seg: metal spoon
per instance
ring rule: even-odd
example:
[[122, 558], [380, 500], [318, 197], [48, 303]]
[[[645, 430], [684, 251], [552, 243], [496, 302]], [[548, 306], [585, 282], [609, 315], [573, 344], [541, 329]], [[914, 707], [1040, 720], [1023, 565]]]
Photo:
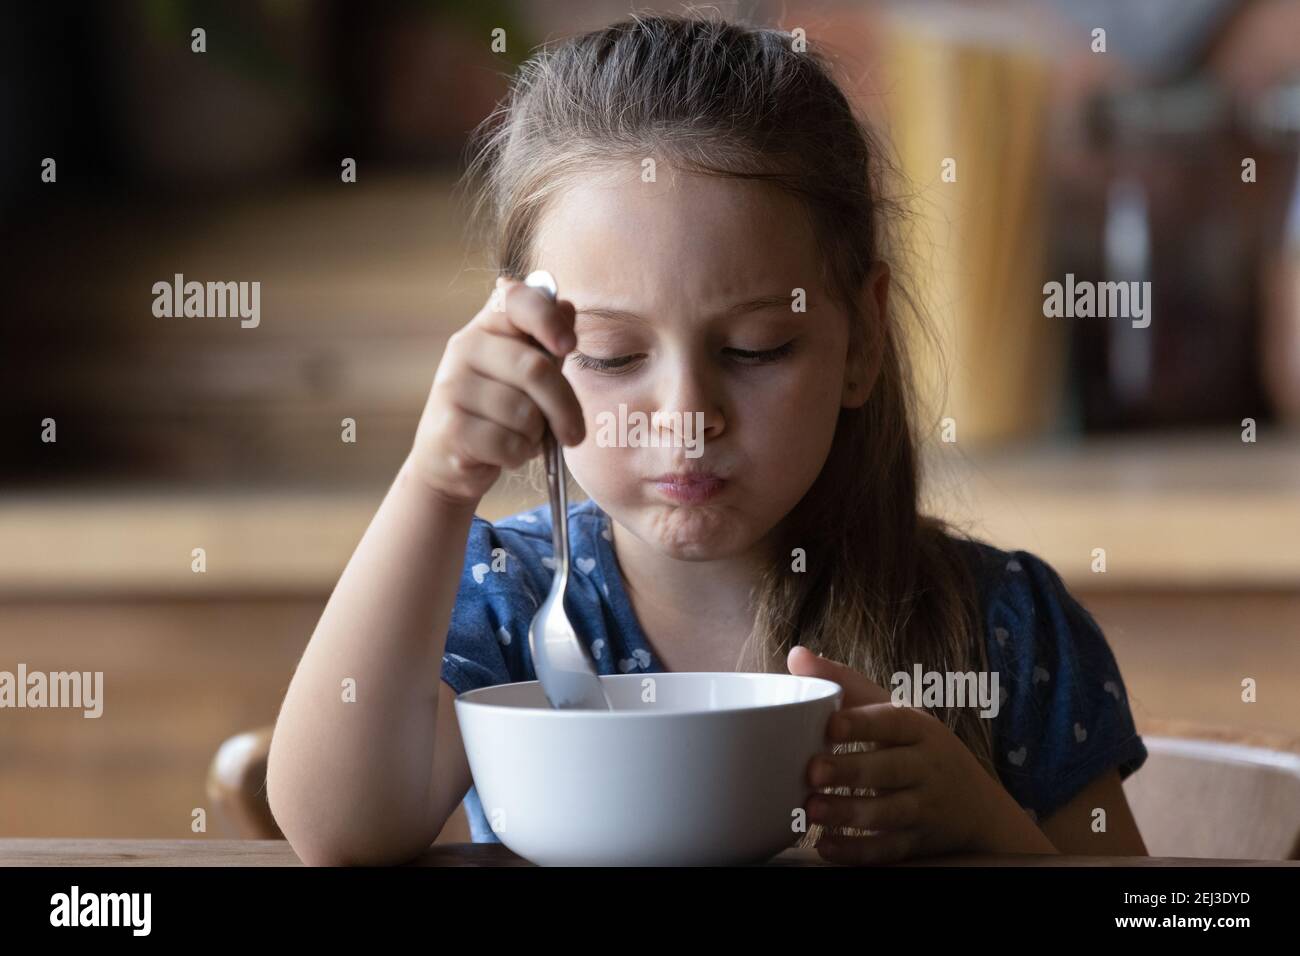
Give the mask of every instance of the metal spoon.
[[[570, 572], [570, 554], [568, 534], [566, 473], [561, 446], [548, 423], [544, 426], [543, 445], [549, 492], [554, 554], [556, 565], [550, 592], [532, 620], [528, 636], [536, 672], [545, 695], [553, 708], [613, 710], [588, 650], [578, 639], [564, 608], [564, 599]], [[556, 283], [548, 271], [537, 270], [525, 277], [524, 284], [543, 292], [554, 303], [557, 295]]]

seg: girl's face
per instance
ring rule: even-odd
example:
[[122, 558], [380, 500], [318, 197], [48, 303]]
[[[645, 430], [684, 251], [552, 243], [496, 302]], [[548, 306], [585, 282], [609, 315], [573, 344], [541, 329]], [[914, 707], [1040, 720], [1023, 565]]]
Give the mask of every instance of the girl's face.
[[[565, 448], [566, 461], [578, 484], [621, 527], [662, 554], [688, 561], [742, 555], [761, 542], [809, 489], [828, 456], [840, 408], [863, 403], [870, 388], [862, 374], [848, 375], [849, 317], [823, 290], [811, 226], [794, 200], [763, 184], [680, 173], [659, 164], [657, 182], [642, 182], [639, 164], [624, 178], [593, 178], [560, 194], [541, 222], [535, 248], [537, 266], [554, 274], [561, 297], [575, 303], [577, 346], [563, 367], [583, 409], [587, 435], [580, 446]], [[721, 482], [667, 488], [656, 479], [680, 472], [707, 472]], [[637, 412], [647, 427], [636, 430]]]

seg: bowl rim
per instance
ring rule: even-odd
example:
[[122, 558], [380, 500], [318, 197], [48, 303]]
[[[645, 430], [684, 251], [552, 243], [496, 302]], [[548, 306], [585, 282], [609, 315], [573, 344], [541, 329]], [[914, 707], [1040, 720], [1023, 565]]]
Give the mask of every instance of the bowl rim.
[[666, 712], [647, 710], [606, 711], [589, 709], [556, 709], [548, 707], [526, 707], [488, 703], [473, 699], [475, 695], [484, 695], [498, 688], [509, 686], [540, 685], [539, 680], [493, 684], [471, 689], [458, 694], [453, 701], [455, 708], [470, 707], [485, 711], [500, 711], [514, 714], [547, 715], [545, 719], [660, 719], [693, 716], [721, 716], [743, 712], [766, 712], [822, 702], [844, 692], [842, 685], [826, 678], [812, 676], [757, 672], [730, 672], [726, 671], [684, 672], [671, 672], [598, 675], [602, 682], [641, 680], [646, 677], [665, 678], [712, 676], [747, 679], [795, 679], [825, 685], [822, 695], [800, 700], [754, 706], [674, 711]]

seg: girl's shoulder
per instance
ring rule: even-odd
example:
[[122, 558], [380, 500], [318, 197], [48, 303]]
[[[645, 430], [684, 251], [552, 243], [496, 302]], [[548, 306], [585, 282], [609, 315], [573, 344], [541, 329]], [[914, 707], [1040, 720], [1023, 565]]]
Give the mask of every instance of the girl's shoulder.
[[991, 667], [995, 665], [1038, 684], [1047, 684], [1057, 676], [1080, 680], [1091, 675], [1104, 675], [1098, 686], [1117, 700], [1124, 698], [1113, 653], [1096, 619], [1068, 589], [1057, 570], [1035, 553], [1021, 549], [1005, 550], [979, 540], [962, 540], [973, 565], [981, 619]]
[[[536, 536], [541, 535], [549, 542], [550, 538], [551, 515], [549, 502], [545, 501], [533, 507], [499, 519], [491, 523], [498, 528]], [[569, 501], [568, 506], [568, 515], [570, 523], [594, 520], [607, 521], [607, 517], [592, 499], [587, 498], [580, 501]], [[488, 520], [476, 515], [477, 519], [483, 521]]]
[[[1009, 634], [997, 644], [1004, 646], [1012, 635], [1023, 637], [1045, 637], [1044, 626], [1058, 638], [1075, 637], [1082, 643], [1105, 641], [1100, 629], [1091, 615], [1070, 592], [1054, 567], [1035, 553], [1021, 549], [1006, 550], [974, 538], [956, 538], [967, 557], [973, 573], [983, 618], [1007, 629]], [[992, 636], [999, 638], [1000, 634], [994, 631]]]
[[[554, 568], [554, 555], [550, 506], [547, 501], [539, 505], [493, 521], [476, 514], [472, 520], [467, 550], [467, 564], [475, 560], [485, 563], [495, 550], [498, 561], [514, 558], [530, 570], [542, 572], [540, 576], [548, 581]], [[578, 541], [588, 539], [593, 532], [601, 534], [608, 542], [608, 519], [590, 498], [568, 505], [568, 520], [571, 551], [576, 551]]]
[[1102, 772], [1116, 767], [1122, 780], [1142, 766], [1148, 753], [1136, 731], [1125, 686], [1114, 653], [1093, 615], [1070, 593], [1056, 569], [1032, 551], [1005, 550], [975, 539], [962, 539], [977, 581], [981, 624], [990, 675], [997, 674], [999, 706], [994, 722], [995, 763], [1006, 787], [1037, 818], [1045, 818]]

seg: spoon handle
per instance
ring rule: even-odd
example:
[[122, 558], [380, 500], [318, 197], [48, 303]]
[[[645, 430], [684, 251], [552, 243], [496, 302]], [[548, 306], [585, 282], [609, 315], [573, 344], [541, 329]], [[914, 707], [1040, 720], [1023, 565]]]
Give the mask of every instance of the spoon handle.
[[562, 448], [548, 425], [544, 432], [543, 440], [552, 523], [553, 551], [557, 561], [556, 574], [566, 581], [569, 573], [570, 555], [567, 522], [567, 475], [563, 458]]
[[[563, 582], [567, 582], [570, 563], [570, 554], [567, 523], [567, 475], [561, 446], [548, 422], [544, 426], [544, 431], [542, 440], [547, 478], [552, 521], [553, 553], [557, 562], [556, 574]], [[546, 270], [535, 270], [525, 278], [524, 284], [539, 291], [555, 303], [557, 296], [557, 288], [553, 277]], [[550, 356], [549, 350], [537, 343]]]

